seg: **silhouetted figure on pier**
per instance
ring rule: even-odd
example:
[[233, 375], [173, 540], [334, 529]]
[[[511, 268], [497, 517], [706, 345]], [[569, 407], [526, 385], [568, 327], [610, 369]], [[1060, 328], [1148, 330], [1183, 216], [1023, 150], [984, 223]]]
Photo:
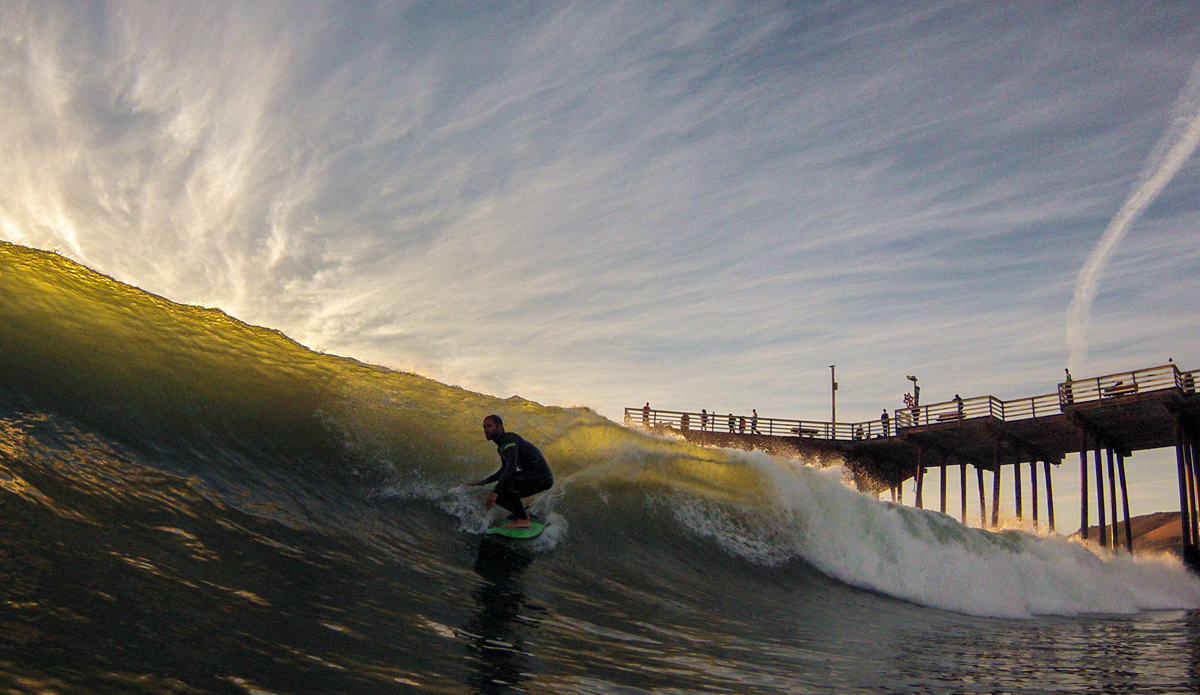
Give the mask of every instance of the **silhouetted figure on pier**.
[[650, 406], [648, 402], [646, 402], [642, 410], [643, 425], [648, 427], [649, 423]]
[[890, 419], [888, 411], [884, 408], [881, 414], [882, 436], [887, 438], [889, 435], [889, 423]]
[[751, 432], [755, 434], [761, 434], [757, 428], [758, 418], [756, 409], [752, 409], [751, 428]]
[[728, 413], [728, 427], [729, 433], [735, 433], [735, 418], [732, 413]]
[[1068, 404], [1073, 403], [1073, 393], [1072, 376], [1068, 368], [1064, 368], [1065, 376], [1065, 383], [1063, 389], [1064, 400]]
[[702, 408], [700, 421], [701, 425], [701, 431], [706, 431], [708, 423], [708, 415], [706, 410]]

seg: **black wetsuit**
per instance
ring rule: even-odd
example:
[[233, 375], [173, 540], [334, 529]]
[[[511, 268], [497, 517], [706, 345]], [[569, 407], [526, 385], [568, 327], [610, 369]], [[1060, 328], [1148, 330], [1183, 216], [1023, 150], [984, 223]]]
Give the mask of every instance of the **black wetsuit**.
[[515, 433], [505, 432], [496, 441], [497, 449], [501, 459], [501, 468], [485, 479], [484, 483], [496, 482], [493, 492], [497, 495], [496, 504], [511, 512], [516, 519], [527, 519], [528, 517], [521, 499], [550, 488], [553, 484], [553, 476], [544, 456], [535, 446]]

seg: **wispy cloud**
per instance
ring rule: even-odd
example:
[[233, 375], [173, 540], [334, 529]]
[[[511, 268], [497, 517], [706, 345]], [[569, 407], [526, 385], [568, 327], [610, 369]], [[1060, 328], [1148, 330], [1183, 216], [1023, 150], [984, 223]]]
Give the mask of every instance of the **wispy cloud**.
[[1175, 106], [1168, 127], [1144, 165], [1136, 187], [1110, 222], [1099, 242], [1088, 257], [1077, 277], [1073, 299], [1069, 311], [1067, 334], [1071, 363], [1078, 365], [1083, 363], [1087, 353], [1087, 330], [1092, 306], [1104, 268], [1115, 247], [1131, 225], [1158, 196], [1193, 154], [1200, 143], [1200, 59], [1195, 64]]

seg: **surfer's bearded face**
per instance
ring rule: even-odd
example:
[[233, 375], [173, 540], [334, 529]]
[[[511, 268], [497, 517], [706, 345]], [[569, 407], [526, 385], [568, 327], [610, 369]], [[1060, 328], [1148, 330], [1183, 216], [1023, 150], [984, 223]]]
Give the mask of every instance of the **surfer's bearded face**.
[[490, 419], [485, 419], [482, 424], [484, 433], [487, 440], [492, 441], [498, 436], [503, 433], [503, 428]]

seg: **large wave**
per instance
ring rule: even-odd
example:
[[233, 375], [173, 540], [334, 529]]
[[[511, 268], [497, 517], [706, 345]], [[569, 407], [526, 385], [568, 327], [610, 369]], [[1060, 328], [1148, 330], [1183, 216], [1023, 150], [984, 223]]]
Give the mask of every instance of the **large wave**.
[[[598, 575], [617, 562], [665, 577], [667, 562], [716, 565], [747, 574], [765, 567], [817, 571], [852, 586], [920, 604], [975, 615], [1017, 617], [1200, 607], [1200, 582], [1174, 557], [1113, 555], [1061, 537], [1011, 530], [995, 533], [965, 526], [945, 515], [878, 501], [848, 487], [842, 470], [759, 453], [706, 448], [625, 428], [585, 408], [561, 408], [479, 394], [424, 378], [309, 350], [275, 331], [249, 326], [215, 310], [179, 305], [100, 275], [57, 255], [0, 242], [0, 402], [12, 416], [4, 420], [0, 460], [15, 461], [35, 450], [63, 450], [57, 474], [108, 490], [92, 459], [80, 438], [97, 437], [126, 452], [112, 456], [176, 476], [202, 496], [294, 527], [365, 539], [394, 554], [412, 554], [432, 563], [445, 536], [419, 527], [440, 515], [461, 535], [479, 534], [488, 523], [475, 490], [462, 483], [494, 470], [496, 458], [478, 428], [482, 416], [493, 411], [542, 448], [555, 468], [557, 486], [533, 506], [552, 523], [534, 551], [575, 554]], [[43, 506], [52, 498], [8, 471], [3, 489]], [[87, 510], [54, 501], [59, 514], [87, 515]], [[399, 510], [384, 524], [379, 509]]]

